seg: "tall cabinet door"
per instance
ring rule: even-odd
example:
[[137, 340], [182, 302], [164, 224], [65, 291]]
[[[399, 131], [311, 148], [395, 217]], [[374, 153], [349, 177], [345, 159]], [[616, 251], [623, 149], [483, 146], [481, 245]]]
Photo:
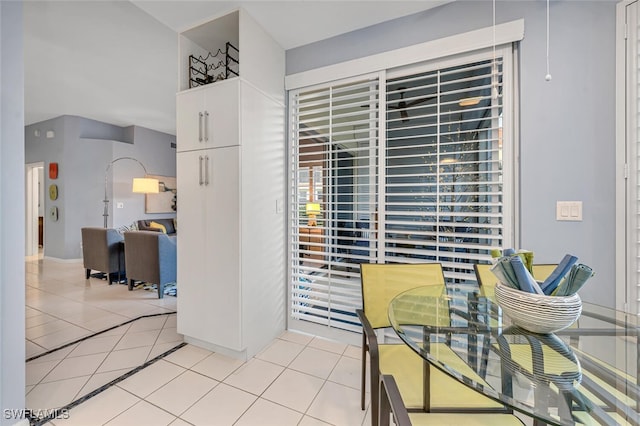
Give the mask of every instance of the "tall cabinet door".
[[242, 350], [241, 320], [240, 249], [240, 185], [239, 172], [240, 150], [238, 146], [207, 150], [210, 162], [208, 167], [209, 177], [205, 209], [207, 217], [207, 265], [208, 277], [207, 288], [202, 294], [214, 321], [208, 324], [211, 334], [209, 341], [234, 350]]
[[239, 280], [240, 257], [239, 178], [239, 146], [178, 153], [178, 195], [188, 208], [178, 209], [178, 279], [180, 290], [178, 305], [178, 332], [200, 340], [236, 350], [242, 350], [240, 293]]
[[177, 301], [178, 311], [178, 329], [180, 333], [188, 332], [197, 338], [205, 338], [197, 335], [201, 327], [199, 316], [201, 311], [192, 308], [202, 304], [200, 290], [207, 278], [207, 219], [205, 210], [207, 189], [204, 184], [205, 160], [205, 149], [196, 151], [182, 152], [177, 153], [177, 189], [183, 208], [177, 208], [177, 246], [177, 279], [180, 289], [180, 294]]

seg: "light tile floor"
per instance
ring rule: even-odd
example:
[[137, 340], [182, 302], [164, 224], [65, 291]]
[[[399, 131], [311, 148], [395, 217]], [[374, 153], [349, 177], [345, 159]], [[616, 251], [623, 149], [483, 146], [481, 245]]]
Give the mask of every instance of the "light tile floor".
[[[185, 346], [74, 407], [60, 419], [53, 419], [48, 425], [207, 425], [266, 426], [365, 425], [370, 423], [367, 397], [367, 411], [360, 410], [360, 348], [312, 336], [287, 331], [259, 354], [246, 363], [190, 345]], [[82, 265], [77, 263], [62, 263], [35, 258], [27, 260], [27, 358], [32, 357], [140, 316], [167, 313], [175, 310], [176, 298], [168, 296], [159, 300], [155, 292], [142, 290], [128, 291], [125, 285], [108, 285], [106, 281], [93, 278], [85, 280]], [[175, 315], [163, 315], [136, 321], [27, 362], [27, 399], [29, 408], [34, 410], [58, 407], [89, 389], [108, 382], [179, 343], [180, 337], [175, 330]]]
[[104, 385], [175, 347], [183, 342], [183, 337], [176, 332], [176, 314], [161, 314], [157, 316], [138, 319], [50, 353], [28, 360], [26, 366], [26, 399], [27, 407], [37, 409], [59, 408], [79, 399]]

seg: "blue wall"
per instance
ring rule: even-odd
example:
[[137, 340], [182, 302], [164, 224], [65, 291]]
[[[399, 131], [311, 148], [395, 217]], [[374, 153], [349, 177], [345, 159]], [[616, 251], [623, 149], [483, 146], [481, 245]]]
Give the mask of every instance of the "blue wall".
[[[538, 263], [556, 263], [567, 253], [575, 254], [582, 262], [594, 268], [596, 275], [581, 292], [583, 299], [611, 306], [615, 305], [614, 262], [615, 250], [615, 128], [615, 1], [552, 1], [550, 14], [551, 46], [550, 58], [552, 81], [546, 83], [546, 2], [538, 1], [498, 2], [496, 8], [497, 24], [523, 18], [525, 23], [525, 38], [520, 44], [520, 181], [520, 246], [535, 251]], [[488, 1], [457, 1], [437, 8], [287, 51], [287, 75], [477, 29], [492, 26], [492, 3]], [[559, 222], [555, 220], [556, 200], [581, 200], [583, 204], [583, 222]]]
[[[176, 176], [175, 148], [170, 145], [175, 142], [175, 136], [136, 126], [122, 127], [81, 117], [67, 115], [33, 124], [25, 127], [25, 149], [26, 163], [45, 162], [45, 189], [52, 183], [58, 184], [59, 194], [57, 201], [50, 200], [45, 190], [44, 209], [44, 256], [62, 259], [82, 259], [80, 227], [88, 226], [103, 226], [103, 208], [105, 171], [109, 162], [118, 157], [127, 156], [135, 158], [144, 164], [149, 174], [168, 176]], [[158, 217], [175, 217], [175, 214], [146, 214], [144, 195], [131, 193], [131, 182], [134, 177], [142, 177], [144, 172], [141, 166], [130, 160], [122, 160], [113, 164], [108, 176], [109, 226], [115, 228], [131, 224], [138, 219]], [[57, 180], [49, 179], [48, 168], [50, 162], [57, 162], [59, 166], [59, 175]], [[54, 222], [48, 217], [49, 207], [56, 205], [59, 210], [59, 220]], [[51, 130], [56, 134], [53, 138], [47, 138], [46, 133]], [[123, 204], [122, 210], [114, 207], [119, 201]], [[34, 136], [37, 129], [41, 136]]]

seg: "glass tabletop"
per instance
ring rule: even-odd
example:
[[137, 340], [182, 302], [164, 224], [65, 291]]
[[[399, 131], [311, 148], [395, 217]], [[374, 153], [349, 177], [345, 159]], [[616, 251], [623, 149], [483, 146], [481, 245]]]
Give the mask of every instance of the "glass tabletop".
[[[392, 300], [389, 307], [389, 320], [399, 337], [430, 364], [477, 391], [514, 409], [533, 417], [536, 423], [563, 425], [584, 424], [627, 425], [639, 425], [640, 393], [638, 387], [639, 358], [638, 317], [584, 302], [582, 312], [578, 320], [569, 328], [550, 334], [538, 334], [529, 332], [512, 324], [509, 317], [503, 314], [493, 295], [462, 287], [449, 285], [434, 285], [415, 288], [399, 295]], [[458, 357], [452, 360], [450, 350], [440, 354], [433, 342], [446, 343]]]

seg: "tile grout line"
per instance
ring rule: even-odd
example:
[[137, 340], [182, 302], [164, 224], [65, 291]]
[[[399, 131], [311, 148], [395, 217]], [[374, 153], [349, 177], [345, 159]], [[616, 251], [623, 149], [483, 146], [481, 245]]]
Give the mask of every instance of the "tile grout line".
[[[319, 420], [324, 421], [308, 414], [307, 415], [308, 407], [303, 411], [300, 411], [279, 403], [263, 397], [264, 391], [259, 395], [255, 395], [257, 399], [240, 415], [236, 421], [237, 422], [259, 399], [273, 403], [279, 406], [298, 413], [302, 415], [300, 422], [306, 416]], [[163, 408], [156, 405], [146, 400], [146, 398], [142, 398], [137, 395], [133, 394], [137, 398], [148, 403], [177, 418], [183, 421], [185, 421], [181, 416], [193, 406], [198, 402], [196, 401], [180, 413], [176, 414], [165, 410]], [[219, 381], [210, 377], [205, 374], [192, 370], [193, 367], [199, 363], [195, 363], [195, 364], [189, 367], [185, 367], [185, 372], [181, 373], [183, 374], [187, 371], [190, 371], [198, 375], [209, 378], [216, 381], [218, 383], [209, 392], [217, 387], [220, 383], [224, 383], [224, 379], [221, 381]], [[289, 368], [293, 360], [284, 366], [267, 360], [262, 359], [261, 361], [267, 362], [274, 365], [281, 366], [285, 369], [270, 383], [273, 384], [278, 377], [280, 377], [283, 372], [288, 369], [292, 371], [297, 371]], [[296, 357], [300, 355], [304, 349], [308, 347], [314, 349], [325, 351], [324, 349], [316, 348], [307, 344], [302, 345], [303, 349]], [[345, 355], [346, 349], [340, 354], [336, 354], [340, 356], [340, 358], [346, 358], [353, 359], [355, 358]], [[328, 377], [323, 379], [323, 387], [327, 381], [331, 382]], [[246, 392], [245, 390], [236, 387], [225, 383], [226, 385], [240, 390]], [[317, 394], [315, 395], [310, 404], [310, 405], [316, 400]], [[333, 372], [337, 366], [334, 366], [331, 371]], [[279, 339], [285, 342], [290, 342], [284, 339]], [[232, 373], [231, 371], [225, 378], [230, 376]], [[198, 362], [201, 362], [208, 357], [206, 357]], [[200, 398], [197, 400], [201, 400], [206, 394]], [[118, 413], [114, 418], [121, 414], [122, 413]], [[182, 366], [179, 364], [174, 363], [175, 365]], [[299, 372], [303, 374], [307, 374], [309, 373]], [[336, 352], [327, 351], [335, 354]], [[309, 375], [313, 377], [317, 377], [318, 376]], [[172, 363], [174, 362], [168, 361]]]
[[68, 343], [62, 345], [58, 347], [47, 351], [41, 354], [35, 355], [31, 357], [26, 359], [25, 362], [29, 362], [42, 357], [63, 349], [86, 340], [128, 324], [134, 321], [145, 318], [166, 315], [176, 314], [177, 312], [173, 311], [173, 312], [160, 313], [154, 314], [143, 315], [126, 321], [122, 323], [108, 328]]
[[[100, 368], [106, 361], [113, 352], [116, 351], [116, 348], [118, 345], [131, 329], [130, 326], [128, 330], [127, 330], [119, 337], [105, 357], [102, 361], [96, 368], [87, 381], [83, 387], [89, 382], [94, 375], [99, 374], [97, 372]], [[76, 399], [83, 388], [80, 388], [75, 396]], [[149, 355], [153, 349], [155, 342], [150, 346], [150, 350]], [[159, 330], [163, 329], [167, 319], [165, 318], [162, 328]], [[66, 360], [69, 356], [73, 351], [65, 357]], [[123, 326], [127, 324], [123, 324]], [[168, 319], [168, 314], [167, 317]]]
[[[263, 397], [264, 394], [275, 382], [288, 368], [288, 367], [302, 351], [308, 346], [304, 344], [304, 348], [298, 353], [294, 359], [289, 362], [285, 367], [281, 365], [271, 361], [262, 359], [256, 357], [260, 354], [256, 354], [252, 359], [258, 359], [261, 361], [269, 363], [276, 366], [283, 367], [283, 369], [265, 388], [258, 396], [248, 391], [231, 385], [227, 383], [224, 383], [227, 385], [248, 393], [252, 395], [256, 396], [256, 398], [242, 413], [233, 423], [235, 426], [245, 414], [261, 399], [288, 409], [299, 413], [300, 412], [291, 408], [275, 402]], [[286, 340], [280, 339], [278, 336], [274, 341], [282, 340], [286, 342]], [[304, 418], [304, 413], [300, 413], [302, 414], [302, 418]], [[293, 341], [288, 343], [294, 343]], [[272, 343], [269, 347], [273, 345]], [[261, 353], [265, 351], [263, 350]]]
[[[181, 368], [185, 368], [185, 371], [180, 374], [163, 385], [153, 391], [146, 397], [142, 398], [128, 390], [124, 388], [120, 388], [125, 391], [137, 397], [151, 405], [162, 410], [167, 413], [187, 423], [193, 424], [180, 417], [201, 400], [218, 386], [222, 383], [222, 382], [200, 373], [196, 372], [184, 367]], [[197, 374], [215, 381], [216, 383], [212, 388], [185, 409], [179, 414], [175, 414], [167, 410], [163, 407], [156, 404], [152, 402], [147, 399], [151, 395], [166, 386], [174, 380], [183, 375], [189, 371], [193, 373]], [[166, 362], [172, 362], [164, 360]]]
[[[92, 373], [87, 376], [87, 379], [84, 383], [78, 390], [74, 397], [71, 401], [74, 401], [82, 391], [89, 381], [95, 376], [97, 371], [104, 363], [110, 354], [113, 353], [117, 345], [124, 337], [128, 333], [128, 329], [119, 337], [110, 350], [100, 353], [106, 353], [105, 357]], [[71, 357], [72, 353], [76, 349], [72, 349], [68, 354], [60, 359], [43, 377], [38, 383], [34, 384], [30, 392], [34, 391], [39, 386], [43, 384], [44, 381], [51, 372], [63, 362]], [[98, 335], [105, 332], [127, 325], [127, 323], [125, 323], [113, 328], [108, 329], [96, 334]], [[167, 319], [164, 321], [162, 330], [166, 324], [170, 314], [167, 314]], [[70, 378], [64, 378], [66, 379], [61, 379], [50, 382], [44, 382], [45, 383], [52, 383], [56, 381], [65, 380]], [[150, 346], [150, 351], [154, 349], [155, 343]], [[141, 317], [137, 319], [143, 319], [146, 317]], [[60, 350], [64, 348], [58, 348], [55, 350]], [[95, 354], [87, 354], [91, 356]], [[91, 338], [97, 336], [90, 336]], [[78, 376], [79, 378], [84, 376]]]
[[[47, 290], [27, 284], [26, 286], [30, 286], [34, 290], [40, 291], [49, 295], [62, 298], [75, 303], [82, 304], [88, 303], [88, 305], [101, 310], [110, 314], [121, 315], [121, 313], [104, 308], [99, 305], [94, 305], [93, 303], [80, 301], [65, 295], [62, 295], [57, 292]], [[165, 308], [154, 303], [144, 303], [155, 308], [160, 309], [165, 309]], [[67, 322], [67, 321], [52, 314], [44, 312], [47, 315], [60, 320]], [[148, 314], [151, 315], [158, 315], [174, 313], [176, 312], [163, 312], [156, 314]], [[69, 323], [76, 326], [80, 328], [84, 328], [89, 331], [93, 331], [82, 326], [69, 322]], [[26, 305], [30, 308], [42, 312], [40, 309]], [[61, 280], [57, 280], [62, 283], [67, 281]], [[122, 285], [124, 283], [118, 283]], [[139, 317], [132, 319], [138, 319]], [[114, 284], [109, 284], [110, 286]]]
[[[95, 390], [68, 404], [55, 410], [55, 412], [46, 417], [39, 419], [30, 419], [31, 423], [31, 426], [40, 426], [51, 420], [55, 419], [60, 413], [71, 409], [108, 389], [156, 362], [183, 347], [187, 345], [185, 341], [139, 366], [109, 382]], [[143, 400], [145, 399], [141, 398], [139, 399]]]
[[[313, 342], [313, 338], [310, 341], [303, 345], [303, 349], [285, 366], [283, 370], [270, 384], [242, 414], [234, 423], [234, 426], [250, 408], [260, 399], [264, 400], [297, 413], [302, 414], [302, 416], [298, 424], [303, 421], [305, 416], [321, 421], [328, 424], [332, 424], [308, 414], [308, 410], [312, 406], [318, 395], [327, 382], [328, 382], [351, 388], [351, 387], [329, 380], [329, 377], [339, 363], [339, 359], [324, 380], [323, 378], [304, 372], [289, 367], [306, 348], [314, 349], [333, 354], [339, 355], [340, 359], [344, 357], [351, 359], [355, 359], [344, 354], [350, 345], [347, 345], [343, 351], [339, 353], [309, 345]], [[267, 398], [263, 396], [266, 391], [286, 370], [289, 370], [323, 380], [320, 390], [316, 393], [304, 411], [300, 411], [293, 408]], [[299, 343], [277, 337], [276, 340], [280, 340], [284, 342], [301, 344]], [[270, 361], [258, 358], [262, 361], [272, 363], [270, 364], [281, 366], [281, 365]]]

